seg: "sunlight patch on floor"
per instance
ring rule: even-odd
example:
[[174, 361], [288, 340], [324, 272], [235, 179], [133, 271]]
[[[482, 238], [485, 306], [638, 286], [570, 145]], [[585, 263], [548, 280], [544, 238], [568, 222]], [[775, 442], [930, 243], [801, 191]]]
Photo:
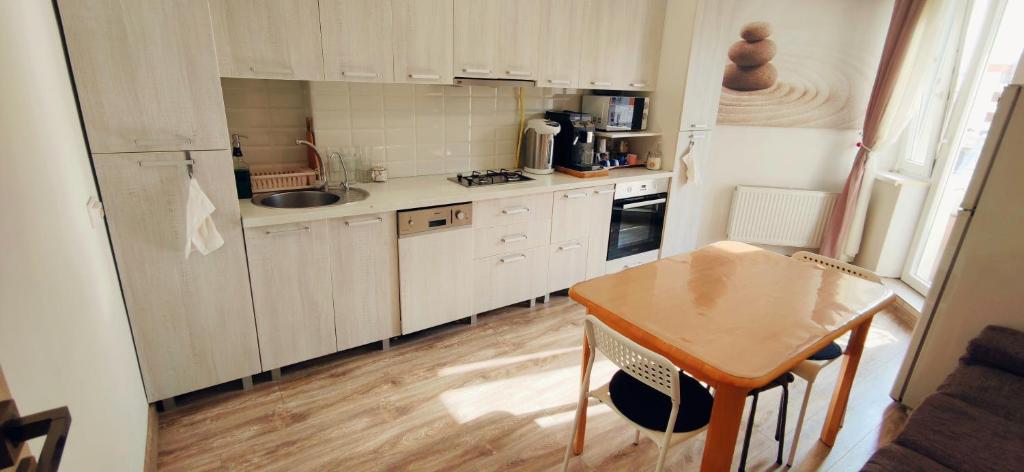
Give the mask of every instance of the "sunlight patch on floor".
[[[572, 423], [576, 413], [576, 404], [573, 402], [571, 410], [550, 415], [538, 417], [533, 421], [542, 428], [556, 427]], [[587, 417], [591, 419], [597, 416], [609, 413], [613, 410], [601, 403], [592, 402], [589, 406], [587, 412]]]
[[544, 351], [524, 355], [501, 357], [484, 361], [456, 365], [442, 368], [438, 370], [438, 376], [444, 376], [462, 374], [479, 370], [490, 369], [543, 358], [557, 356], [569, 353], [581, 351], [581, 347], [568, 348]]
[[[490, 414], [503, 413], [519, 416], [531, 414], [561, 407], [568, 404], [575, 405], [579, 394], [580, 367], [575, 365], [531, 374], [514, 376], [502, 379], [479, 383], [445, 391], [438, 396], [453, 418], [461, 424], [466, 423]], [[607, 382], [616, 369], [615, 365], [606, 360], [599, 360], [594, 363], [591, 387]]]

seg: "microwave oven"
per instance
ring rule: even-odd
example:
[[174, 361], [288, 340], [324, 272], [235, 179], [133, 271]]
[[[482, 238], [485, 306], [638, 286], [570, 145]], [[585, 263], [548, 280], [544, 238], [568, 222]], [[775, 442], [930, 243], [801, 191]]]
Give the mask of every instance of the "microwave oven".
[[611, 96], [590, 95], [582, 97], [582, 113], [593, 115], [596, 129], [603, 131], [637, 131], [646, 130], [647, 126], [650, 104], [650, 99], [645, 97]]

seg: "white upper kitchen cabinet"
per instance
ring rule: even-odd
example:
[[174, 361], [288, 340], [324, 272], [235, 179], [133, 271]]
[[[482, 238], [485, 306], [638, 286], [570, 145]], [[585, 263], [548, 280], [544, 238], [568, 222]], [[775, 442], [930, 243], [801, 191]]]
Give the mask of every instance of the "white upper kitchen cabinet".
[[454, 76], [469, 77], [535, 80], [539, 74], [539, 54], [542, 14], [540, 0], [455, 0], [454, 71]]
[[620, 18], [625, 34], [623, 44], [627, 53], [620, 57], [620, 75], [614, 80], [623, 90], [654, 91], [657, 78], [665, 13], [666, 0], [633, 0], [628, 7], [620, 9], [624, 16]]
[[229, 140], [208, 4], [206, 0], [182, 0], [171, 2], [156, 0], [58, 0], [75, 83], [78, 91], [91, 151], [95, 153], [227, 149]]
[[383, 213], [328, 220], [331, 275], [338, 351], [390, 338], [401, 334], [399, 295], [398, 243], [395, 211]]
[[245, 229], [245, 236], [262, 365], [265, 371], [336, 352], [335, 318], [331, 288], [331, 268], [329, 258], [328, 226], [325, 220]]
[[620, 89], [624, 84], [615, 82], [622, 75], [619, 69], [623, 62], [621, 58], [629, 54], [636, 54], [638, 51], [626, 50], [623, 41], [623, 32], [619, 22], [623, 15], [630, 15], [627, 11], [631, 8], [623, 8], [623, 4], [616, 0], [584, 0], [584, 13], [582, 21], [583, 32], [580, 37], [582, 45], [579, 70], [579, 87], [589, 89]]
[[276, 0], [209, 0], [220, 75], [224, 77], [310, 80], [324, 80], [318, 0], [291, 0], [287, 2]]
[[579, 87], [593, 89], [631, 90], [642, 91], [655, 89], [664, 19], [665, 0], [636, 0], [626, 3], [616, 0], [585, 0], [583, 20], [582, 47], [580, 58]]
[[543, 2], [544, 14], [539, 51], [540, 55], [539, 72], [536, 84], [541, 87], [556, 87], [579, 88], [581, 46], [585, 42], [579, 39], [582, 35], [584, 11], [584, 0], [556, 0]]
[[728, 45], [727, 36], [735, 35], [736, 31], [727, 31], [725, 25], [729, 25], [736, 0], [706, 0], [698, 2], [689, 62], [685, 83], [685, 91], [681, 114], [680, 131], [711, 129], [716, 124]]
[[451, 84], [453, 68], [454, 0], [391, 0], [393, 28], [395, 82]]
[[[94, 155], [94, 162], [121, 284], [147, 398], [152, 402], [258, 373], [261, 366], [237, 196], [234, 189], [231, 155], [224, 151], [136, 153]], [[221, 247], [206, 255], [196, 252], [186, 257], [185, 203], [189, 186], [185, 159], [190, 157], [194, 163], [194, 176], [216, 208], [212, 218], [225, 243]]]
[[325, 76], [327, 80], [337, 80], [363, 82], [394, 82], [394, 70], [392, 32], [392, 17], [391, 0], [319, 0]]

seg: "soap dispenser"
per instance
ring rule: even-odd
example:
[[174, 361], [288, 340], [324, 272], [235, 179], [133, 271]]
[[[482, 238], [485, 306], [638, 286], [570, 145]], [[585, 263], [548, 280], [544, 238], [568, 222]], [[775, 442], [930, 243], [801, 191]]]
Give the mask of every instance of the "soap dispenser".
[[232, 153], [233, 159], [235, 180], [237, 193], [239, 199], [248, 199], [252, 197], [251, 173], [248, 163], [245, 162], [240, 142], [240, 138], [247, 138], [247, 136], [236, 134], [232, 134]]

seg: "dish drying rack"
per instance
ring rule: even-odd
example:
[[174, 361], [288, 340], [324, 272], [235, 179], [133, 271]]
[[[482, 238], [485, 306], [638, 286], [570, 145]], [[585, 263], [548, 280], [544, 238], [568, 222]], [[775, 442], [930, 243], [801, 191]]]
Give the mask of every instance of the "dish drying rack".
[[250, 175], [253, 193], [258, 193], [287, 190], [303, 189], [315, 186], [317, 179], [317, 172], [301, 164], [261, 164], [250, 166]]

